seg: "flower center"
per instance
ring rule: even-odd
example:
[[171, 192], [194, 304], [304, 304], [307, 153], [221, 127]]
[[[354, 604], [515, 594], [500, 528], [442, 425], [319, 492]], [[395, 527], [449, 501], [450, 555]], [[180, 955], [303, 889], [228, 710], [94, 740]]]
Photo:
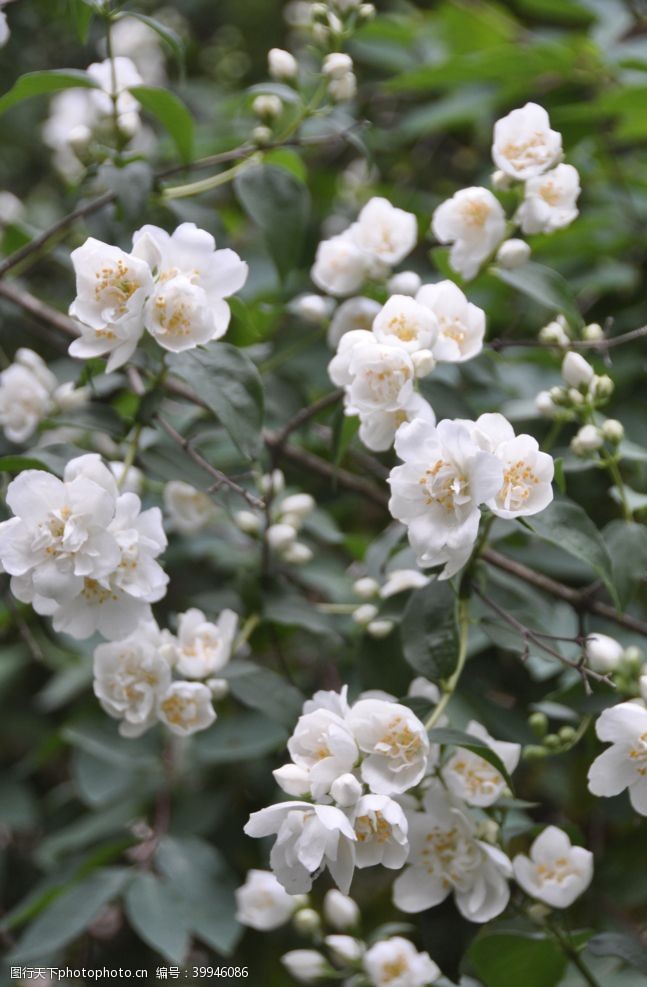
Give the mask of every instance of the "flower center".
[[408, 969], [408, 965], [406, 957], [402, 954], [400, 954], [382, 965], [382, 983], [387, 983], [401, 976], [406, 973]]
[[458, 344], [460, 349], [464, 343], [466, 336], [465, 328], [463, 324], [458, 318], [441, 315], [439, 318], [440, 330], [443, 335], [454, 340]]
[[355, 831], [358, 842], [375, 841], [381, 844], [385, 843], [390, 839], [392, 830], [391, 826], [384, 818], [379, 810], [376, 812], [358, 817], [355, 823]]
[[425, 488], [426, 502], [429, 505], [436, 503], [449, 512], [469, 501], [468, 481], [465, 476], [458, 474], [454, 466], [440, 457], [424, 474], [418, 482]]
[[119, 598], [111, 589], [103, 586], [97, 581], [91, 578], [84, 579], [84, 587], [82, 591], [82, 595], [89, 604], [94, 605], [101, 605], [110, 600], [115, 601]]
[[549, 205], [553, 207], [557, 206], [561, 199], [561, 193], [559, 189], [552, 180], [548, 180], [540, 187], [539, 192], [542, 199]]
[[516, 169], [521, 169], [531, 165], [543, 165], [551, 159], [545, 141], [545, 136], [541, 131], [537, 131], [524, 141], [510, 141], [503, 147], [501, 152]]
[[478, 199], [470, 199], [462, 205], [461, 212], [463, 220], [466, 224], [472, 227], [483, 227], [490, 215], [490, 207], [488, 203]]
[[571, 864], [568, 859], [563, 857], [555, 860], [552, 866], [545, 864], [537, 864], [535, 867], [535, 874], [538, 882], [542, 887], [545, 883], [553, 881], [560, 883], [570, 876], [575, 875], [579, 873], [578, 869]]
[[461, 776], [469, 793], [473, 796], [492, 791], [500, 786], [502, 779], [501, 774], [483, 758], [477, 756], [472, 759], [466, 760], [459, 757], [449, 763], [448, 768]]
[[637, 744], [630, 750], [629, 755], [630, 759], [634, 762], [634, 766], [637, 773], [642, 777], [647, 776], [647, 731], [639, 736]]
[[390, 319], [387, 325], [387, 332], [395, 336], [402, 341], [405, 342], [416, 340], [418, 336], [418, 331], [417, 327], [413, 321], [409, 320], [403, 315], [398, 315]]
[[408, 764], [418, 758], [422, 751], [422, 742], [419, 734], [414, 732], [400, 717], [396, 717], [388, 724], [386, 733], [375, 746], [375, 751], [388, 757], [401, 759]]
[[142, 285], [135, 279], [124, 262], [120, 258], [114, 266], [107, 265], [94, 273], [96, 281], [94, 291], [96, 301], [104, 305], [111, 305], [114, 309], [117, 316], [123, 315], [127, 309], [127, 303], [132, 296]]
[[507, 467], [504, 473], [503, 484], [497, 496], [497, 503], [506, 510], [517, 510], [523, 507], [529, 497], [532, 486], [538, 485], [539, 481], [536, 475], [524, 460], [519, 460]]

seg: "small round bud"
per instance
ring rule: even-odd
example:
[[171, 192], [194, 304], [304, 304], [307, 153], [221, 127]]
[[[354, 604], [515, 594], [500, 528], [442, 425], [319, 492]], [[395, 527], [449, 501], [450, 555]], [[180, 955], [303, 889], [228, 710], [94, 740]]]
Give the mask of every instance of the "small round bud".
[[547, 753], [546, 749], [544, 747], [537, 745], [527, 745], [523, 751], [523, 758], [527, 760], [538, 760], [546, 757]]
[[557, 409], [548, 391], [545, 390], [538, 393], [535, 399], [535, 406], [540, 415], [547, 418], [553, 418], [557, 411]]
[[279, 503], [281, 514], [291, 514], [303, 519], [313, 512], [316, 506], [316, 502], [310, 494], [304, 493], [297, 493], [286, 497]]
[[426, 376], [434, 369], [436, 362], [431, 350], [426, 349], [422, 349], [410, 354], [414, 368], [415, 374], [417, 378], [422, 378]]
[[561, 745], [560, 739], [558, 735], [553, 733], [549, 733], [544, 738], [544, 745], [546, 749], [550, 750], [554, 750], [558, 749]]
[[304, 294], [294, 299], [290, 307], [292, 312], [309, 324], [320, 325], [323, 321], [327, 319], [331, 312], [331, 300], [320, 295], [311, 293]]
[[392, 621], [384, 619], [370, 621], [366, 628], [368, 635], [376, 639], [381, 639], [387, 637], [392, 631], [395, 625]]
[[273, 776], [279, 787], [288, 794], [297, 798], [301, 798], [310, 791], [310, 784], [309, 773], [307, 769], [291, 763], [279, 767], [272, 772]]
[[345, 930], [353, 928], [359, 923], [360, 915], [359, 907], [354, 900], [336, 889], [332, 889], [326, 893], [323, 903], [323, 914], [329, 925], [338, 930]]
[[558, 346], [564, 348], [570, 344], [570, 338], [562, 325], [559, 321], [555, 320], [542, 327], [539, 333], [539, 340], [545, 343]]
[[512, 186], [512, 179], [506, 173], [501, 170], [496, 170], [492, 173], [491, 178], [492, 186], [499, 191], [506, 191]]
[[548, 392], [550, 398], [555, 405], [564, 405], [567, 401], [567, 394], [563, 388], [558, 386], [553, 386]]
[[601, 427], [602, 434], [605, 440], [615, 444], [620, 443], [624, 437], [624, 427], [620, 421], [613, 419], [607, 419]]
[[529, 725], [534, 734], [540, 739], [544, 737], [548, 730], [549, 721], [545, 713], [539, 711], [535, 711], [530, 716], [528, 720]]
[[498, 838], [500, 827], [493, 819], [483, 819], [478, 822], [476, 832], [477, 838], [492, 845], [496, 844]]
[[387, 289], [392, 294], [399, 294], [414, 297], [417, 293], [422, 283], [420, 275], [413, 271], [403, 271], [393, 275], [387, 282]]
[[294, 56], [289, 52], [283, 49], [273, 48], [268, 52], [268, 67], [270, 76], [276, 80], [290, 81], [296, 78], [298, 70], [298, 63]]
[[603, 445], [603, 437], [599, 429], [595, 426], [590, 424], [582, 427], [573, 438], [570, 443], [570, 447], [574, 454], [580, 457], [584, 457], [597, 450]]
[[328, 88], [329, 94], [334, 101], [339, 102], [350, 100], [356, 95], [357, 89], [357, 80], [355, 74], [350, 72], [340, 78], [331, 79]]
[[571, 404], [575, 406], [581, 406], [584, 402], [584, 398], [581, 392], [574, 388], [569, 388], [567, 392], [567, 396], [568, 400]]
[[229, 694], [229, 684], [226, 679], [218, 678], [211, 678], [206, 681], [206, 686], [210, 689], [212, 697], [215, 701], [223, 700]]
[[323, 955], [314, 950], [305, 949], [291, 950], [281, 957], [281, 962], [293, 978], [302, 983], [312, 983], [328, 976], [330, 969]]
[[521, 267], [529, 260], [531, 253], [531, 247], [524, 241], [517, 238], [512, 238], [503, 242], [500, 246], [497, 252], [496, 257], [497, 262], [505, 269], [515, 269]]
[[354, 611], [352, 615], [354, 621], [361, 626], [366, 626], [373, 620], [374, 620], [378, 613], [378, 608], [371, 604], [363, 604]]
[[561, 369], [562, 376], [565, 381], [570, 387], [575, 388], [588, 387], [594, 376], [594, 372], [592, 366], [578, 353], [571, 351], [564, 358]]
[[[348, 807], [354, 805], [358, 800], [362, 793], [362, 784], [353, 774], [347, 773], [339, 776], [332, 784], [330, 789], [330, 793], [335, 802], [342, 807]], [[337, 924], [336, 927], [342, 927]]]
[[640, 670], [643, 663], [644, 657], [642, 650], [636, 646], [630, 646], [625, 651], [623, 657], [623, 664], [625, 664], [632, 669], [637, 672]]
[[282, 492], [285, 487], [285, 478], [283, 472], [278, 469], [274, 469], [271, 474], [265, 474], [261, 477], [259, 485], [262, 493], [267, 495], [271, 494], [276, 495]]
[[526, 913], [531, 920], [537, 924], [544, 925], [546, 919], [552, 910], [547, 906], [541, 903], [535, 902], [528, 906]]
[[277, 551], [283, 551], [293, 544], [297, 535], [296, 529], [290, 525], [279, 522], [270, 526], [266, 532], [266, 539], [271, 548]]
[[323, 62], [322, 69], [323, 74], [330, 79], [341, 79], [349, 73], [353, 72], [353, 62], [350, 56], [345, 53], [338, 52], [334, 52], [327, 55]]
[[304, 565], [311, 561], [313, 557], [313, 553], [309, 546], [299, 542], [295, 542], [283, 552], [283, 559], [287, 562], [294, 565]]
[[263, 125], [254, 128], [251, 136], [254, 143], [260, 147], [266, 146], [272, 142], [273, 136], [272, 130], [268, 127]]
[[273, 119], [280, 115], [283, 108], [283, 104], [280, 98], [274, 94], [260, 94], [254, 100], [252, 104], [252, 109], [255, 114], [262, 119]]
[[354, 582], [352, 589], [354, 594], [362, 599], [369, 599], [375, 596], [379, 593], [379, 583], [375, 580], [369, 577], [362, 577]]
[[577, 734], [575, 729], [572, 726], [566, 725], [560, 728], [558, 735], [560, 739], [563, 743], [568, 744], [572, 743], [575, 739]]
[[344, 935], [330, 935], [325, 937], [324, 941], [334, 959], [343, 964], [354, 965], [360, 961], [365, 951], [365, 947], [361, 941], [350, 936]]
[[604, 674], [614, 671], [618, 666], [625, 651], [619, 642], [605, 634], [595, 633], [587, 636], [584, 651], [589, 666], [595, 671]]
[[260, 531], [261, 523], [259, 516], [250, 511], [242, 510], [234, 513], [233, 518], [234, 522], [239, 529], [245, 533], [250, 534], [256, 534]]
[[309, 935], [318, 932], [321, 926], [321, 921], [317, 912], [311, 908], [304, 908], [297, 911], [293, 917], [293, 924], [296, 930], [302, 934]]
[[593, 323], [586, 325], [582, 331], [582, 338], [588, 341], [598, 341], [604, 339], [604, 333], [602, 327], [596, 323]]
[[376, 6], [372, 3], [362, 3], [359, 8], [358, 13], [359, 17], [364, 20], [368, 20], [373, 18], [376, 14]]
[[613, 393], [615, 385], [610, 376], [605, 374], [606, 375], [597, 375], [593, 378], [592, 385], [592, 389], [595, 396], [601, 398], [609, 397]]

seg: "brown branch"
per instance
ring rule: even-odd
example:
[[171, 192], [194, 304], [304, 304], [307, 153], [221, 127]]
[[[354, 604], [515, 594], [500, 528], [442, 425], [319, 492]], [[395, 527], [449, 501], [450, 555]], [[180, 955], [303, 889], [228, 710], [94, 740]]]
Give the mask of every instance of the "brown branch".
[[209, 463], [198, 451], [194, 449], [190, 441], [182, 436], [167, 420], [160, 415], [156, 415], [156, 419], [169, 437], [180, 446], [195, 463], [215, 480], [209, 490], [214, 491], [226, 486], [241, 497], [245, 499], [248, 504], [256, 509], [263, 510], [264, 502], [221, 471]]
[[21, 308], [32, 316], [40, 323], [58, 330], [71, 337], [76, 338], [79, 334], [76, 322], [70, 317], [40, 300], [30, 293], [18, 287], [13, 283], [0, 281], [0, 297]]
[[323, 411], [337, 403], [341, 398], [344, 392], [342, 387], [337, 389], [323, 396], [308, 406], [301, 409], [293, 416], [288, 421], [283, 427], [274, 434], [274, 443], [275, 447], [282, 446], [290, 435], [304, 424], [313, 418]]
[[[647, 336], [647, 325], [614, 337], [606, 337], [596, 340], [570, 340], [569, 348], [581, 350], [595, 350], [605, 352], [614, 347], [628, 343]], [[488, 347], [496, 352], [515, 347], [530, 348], [557, 349], [556, 344], [537, 339], [495, 338], [487, 343]]]

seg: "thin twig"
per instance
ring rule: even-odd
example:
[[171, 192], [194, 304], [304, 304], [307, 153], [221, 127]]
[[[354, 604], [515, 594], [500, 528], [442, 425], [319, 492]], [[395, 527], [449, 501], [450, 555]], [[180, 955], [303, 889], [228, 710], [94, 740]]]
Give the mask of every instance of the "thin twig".
[[225, 486], [246, 500], [248, 504], [256, 509], [262, 510], [265, 506], [263, 501], [241, 486], [224, 473], [212, 465], [198, 452], [193, 447], [190, 441], [182, 436], [167, 420], [160, 415], [156, 415], [156, 419], [169, 437], [180, 446], [195, 463], [212, 477], [216, 482], [211, 489], [216, 489]]
[[[614, 347], [628, 343], [647, 336], [647, 325], [614, 337], [606, 337], [596, 340], [570, 340], [569, 349], [595, 350], [605, 352]], [[533, 348], [556, 349], [556, 344], [537, 339], [494, 338], [487, 343], [488, 347], [496, 352], [509, 348], [519, 347], [526, 348]]]
[[33, 295], [11, 283], [0, 281], [0, 297], [23, 309], [31, 315], [39, 322], [75, 338], [80, 334], [77, 324], [73, 319], [49, 305], [41, 301]]
[[343, 395], [343, 388], [337, 388], [337, 389], [323, 396], [308, 406], [303, 408], [290, 418], [286, 424], [274, 434], [275, 442], [275, 447], [279, 447], [283, 445], [289, 436], [296, 430], [323, 411], [337, 403]]

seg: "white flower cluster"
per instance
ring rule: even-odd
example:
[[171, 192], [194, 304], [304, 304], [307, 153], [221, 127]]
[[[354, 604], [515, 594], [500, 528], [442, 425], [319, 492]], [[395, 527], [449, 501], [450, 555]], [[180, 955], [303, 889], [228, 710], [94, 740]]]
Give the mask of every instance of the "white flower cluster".
[[311, 274], [313, 282], [322, 290], [333, 296], [344, 296], [353, 294], [370, 278], [382, 279], [387, 276], [392, 266], [396, 265], [414, 249], [417, 241], [417, 223], [414, 215], [395, 207], [384, 198], [374, 197], [362, 209], [356, 222], [343, 232], [319, 244]]
[[180, 352], [224, 336], [229, 324], [230, 310], [225, 299], [243, 287], [249, 268], [232, 249], [215, 250], [215, 238], [192, 223], [183, 223], [170, 235], [158, 227], [147, 225], [133, 234], [133, 250], [129, 253], [91, 237], [71, 254], [76, 276], [76, 296], [69, 311], [80, 323], [80, 337], [69, 346], [70, 355], [84, 359], [109, 354], [107, 368], [109, 372], [129, 361], [145, 329], [165, 351]]
[[74, 390], [73, 384], [60, 384], [39, 355], [30, 349], [20, 348], [15, 355], [14, 362], [0, 373], [0, 425], [9, 441], [22, 444], [32, 436], [43, 419], [59, 411], [77, 407], [86, 401], [87, 393], [85, 389]]
[[[579, 175], [572, 165], [561, 163], [562, 139], [559, 133], [551, 129], [547, 111], [535, 103], [527, 103], [524, 107], [515, 110], [495, 123], [492, 156], [497, 169], [492, 178], [496, 189], [507, 189], [515, 182], [524, 182], [523, 201], [512, 220], [512, 225], [519, 225], [524, 234], [549, 233], [569, 225], [578, 216], [577, 201], [580, 190]], [[503, 242], [509, 228], [505, 212], [499, 200], [485, 187], [470, 187], [460, 191], [437, 207], [432, 218], [432, 229], [439, 242], [451, 244], [450, 261], [453, 268], [467, 280], [474, 278], [485, 262], [498, 250], [497, 260], [504, 266], [516, 266], [527, 259], [530, 251], [523, 241], [515, 240]]]
[[[344, 388], [345, 414], [360, 416], [360, 439], [372, 451], [382, 451], [390, 448], [399, 426], [416, 418], [435, 426], [435, 415], [430, 405], [415, 389], [416, 380], [429, 374], [438, 362], [464, 362], [481, 351], [485, 330], [485, 312], [467, 300], [461, 290], [449, 280], [421, 286], [414, 297], [394, 293], [374, 315], [370, 330], [359, 328], [343, 332], [339, 340], [337, 353], [328, 366], [329, 374], [334, 383]], [[361, 301], [350, 300], [347, 305]]]
[[467, 562], [477, 538], [480, 519], [480, 506], [484, 505], [497, 517], [509, 519], [536, 514], [552, 501], [553, 458], [548, 454], [540, 451], [536, 439], [526, 434], [515, 436], [512, 426], [502, 414], [483, 414], [475, 422], [464, 420], [443, 420], [436, 426], [421, 418], [400, 427], [396, 435], [395, 449], [403, 464], [394, 468], [389, 477], [391, 492], [389, 507], [392, 516], [407, 526], [409, 540], [421, 567], [445, 566], [439, 578], [448, 579]]
[[[238, 627], [238, 616], [232, 611], [224, 609], [216, 622], [209, 621], [203, 612], [195, 607], [178, 616], [177, 635], [159, 628], [153, 619], [143, 620], [131, 634], [121, 640], [99, 645], [94, 651], [94, 692], [106, 713], [120, 721], [119, 732], [126, 737], [138, 737], [158, 721], [166, 725], [171, 732], [181, 736], [187, 736], [210, 726], [217, 717], [211, 700], [215, 697], [222, 698], [227, 692], [227, 681], [216, 677], [230, 660]], [[181, 678], [173, 678], [174, 669]]]
[[313, 497], [306, 493], [285, 493], [285, 478], [281, 470], [276, 469], [270, 474], [265, 474], [260, 478], [259, 487], [264, 496], [269, 497], [268, 516], [269, 523], [264, 526], [261, 516], [251, 511], [245, 510], [236, 512], [233, 519], [240, 530], [252, 536], [262, 536], [271, 551], [284, 562], [295, 565], [302, 565], [310, 562], [314, 554], [309, 546], [298, 540], [299, 533], [304, 523], [316, 508], [316, 503]]
[[165, 596], [168, 578], [156, 559], [167, 545], [160, 510], [156, 506], [143, 511], [139, 497], [131, 492], [120, 493], [112, 471], [102, 463], [99, 454], [86, 454], [67, 463], [62, 480], [41, 470], [26, 470], [10, 483], [5, 500], [15, 516], [0, 524], [0, 563], [11, 576], [11, 589], [16, 599], [31, 604], [38, 613], [52, 617], [54, 628], [81, 639], [98, 632], [111, 641], [133, 631], [139, 622], [150, 616], [150, 605]]

